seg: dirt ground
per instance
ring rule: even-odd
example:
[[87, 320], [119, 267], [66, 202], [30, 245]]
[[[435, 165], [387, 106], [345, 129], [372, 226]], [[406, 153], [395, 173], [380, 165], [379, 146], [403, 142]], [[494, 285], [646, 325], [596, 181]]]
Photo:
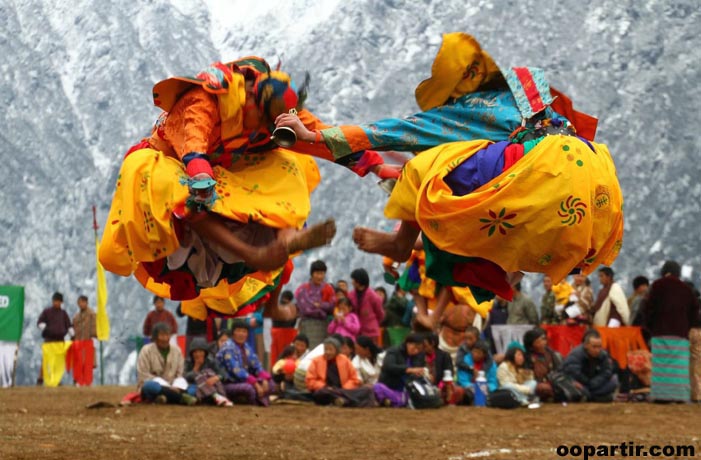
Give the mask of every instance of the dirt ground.
[[[539, 409], [502, 410], [481, 408], [449, 407], [436, 410], [414, 411], [406, 409], [354, 409], [292, 405], [274, 405], [269, 408], [238, 406], [231, 408], [143, 405], [117, 407], [117, 403], [130, 388], [118, 387], [77, 388], [67, 387], [55, 388], [23, 387], [0, 391], [0, 459], [110, 459], [174, 458], [181, 459], [334, 459], [422, 459], [460, 460], [472, 458], [533, 459], [560, 458], [554, 449], [563, 444], [618, 444], [629, 441], [647, 445], [694, 445], [698, 456], [701, 450], [701, 405], [611, 404], [545, 405]], [[88, 409], [87, 405], [102, 401], [113, 403], [115, 407]]]

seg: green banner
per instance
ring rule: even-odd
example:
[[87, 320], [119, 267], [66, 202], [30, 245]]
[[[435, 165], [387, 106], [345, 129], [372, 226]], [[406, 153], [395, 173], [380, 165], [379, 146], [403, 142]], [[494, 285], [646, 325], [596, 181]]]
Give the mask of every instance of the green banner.
[[19, 342], [23, 331], [24, 311], [24, 287], [18, 286], [0, 286], [0, 341]]

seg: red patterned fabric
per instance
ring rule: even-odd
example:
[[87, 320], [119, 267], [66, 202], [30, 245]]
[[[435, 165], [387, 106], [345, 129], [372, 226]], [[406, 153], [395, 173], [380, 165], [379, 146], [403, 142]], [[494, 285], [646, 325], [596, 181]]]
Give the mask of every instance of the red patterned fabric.
[[563, 116], [573, 124], [578, 135], [590, 141], [594, 141], [598, 123], [598, 119], [585, 113], [577, 111], [573, 108], [573, 103], [565, 94], [553, 88], [550, 88], [551, 94], [554, 98], [551, 108], [559, 114]]
[[512, 69], [521, 83], [523, 90], [534, 113], [538, 113], [546, 108], [529, 68], [521, 67]]
[[572, 349], [581, 344], [584, 335], [587, 329], [587, 326], [571, 326], [549, 325], [543, 325], [542, 327], [547, 331], [548, 346], [552, 349], [560, 353], [563, 357], [567, 356]]

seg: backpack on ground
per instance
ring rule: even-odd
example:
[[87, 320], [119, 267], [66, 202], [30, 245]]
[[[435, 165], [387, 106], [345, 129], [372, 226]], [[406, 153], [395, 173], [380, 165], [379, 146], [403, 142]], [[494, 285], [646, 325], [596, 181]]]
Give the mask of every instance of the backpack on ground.
[[513, 390], [507, 389], [498, 389], [489, 393], [487, 397], [487, 406], [495, 408], [510, 409], [521, 407], [521, 403]]
[[422, 377], [422, 378], [413, 379], [408, 382], [406, 387], [408, 395], [408, 406], [413, 409], [427, 409], [442, 407], [442, 400], [440, 392], [438, 388], [429, 382], [426, 378]]
[[578, 402], [586, 400], [586, 394], [576, 387], [573, 379], [562, 372], [556, 371], [551, 371], [547, 377], [549, 382], [551, 383], [554, 395], [554, 400], [557, 402]]

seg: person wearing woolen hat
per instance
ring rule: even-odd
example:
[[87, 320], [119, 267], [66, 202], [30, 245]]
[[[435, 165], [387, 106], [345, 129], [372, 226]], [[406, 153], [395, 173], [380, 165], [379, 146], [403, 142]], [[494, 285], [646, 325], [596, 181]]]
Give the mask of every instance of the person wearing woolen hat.
[[188, 392], [191, 396], [195, 396], [201, 402], [210, 402], [220, 406], [230, 407], [232, 404], [225, 396], [225, 390], [222, 383], [226, 378], [226, 372], [222, 371], [217, 362], [210, 354], [211, 347], [203, 337], [195, 337], [191, 342], [188, 349], [189, 358], [185, 360], [184, 369], [184, 377], [187, 381], [189, 385]]
[[[302, 107], [306, 88], [296, 91], [289, 75], [272, 69], [263, 59], [251, 57], [227, 63], [218, 62], [193, 77], [173, 77], [157, 83], [153, 91], [155, 105], [164, 110], [150, 136], [130, 149], [123, 162], [99, 252], [100, 261], [106, 269], [123, 276], [134, 275], [143, 285], [156, 294], [175, 300], [221, 300], [223, 291], [239, 305], [245, 305], [258, 298], [261, 291], [277, 283], [290, 254], [327, 244], [336, 232], [333, 220], [304, 228], [311, 209], [310, 195], [320, 180], [318, 168], [313, 160], [276, 147], [270, 139], [274, 118], [282, 112], [296, 110], [312, 128], [320, 122]], [[291, 150], [325, 150], [321, 145], [298, 143]], [[274, 154], [261, 154], [274, 149]]]

